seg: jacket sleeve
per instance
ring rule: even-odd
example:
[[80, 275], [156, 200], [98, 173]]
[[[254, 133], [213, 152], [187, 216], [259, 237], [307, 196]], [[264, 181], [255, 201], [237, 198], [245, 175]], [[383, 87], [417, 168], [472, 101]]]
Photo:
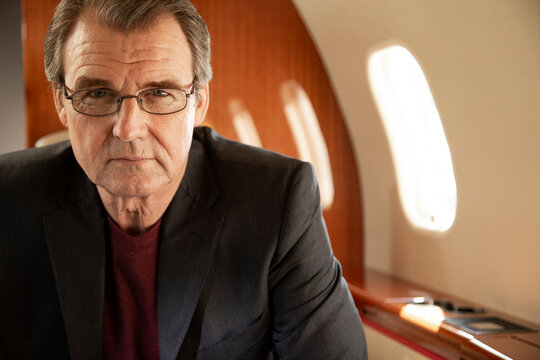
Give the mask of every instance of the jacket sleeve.
[[274, 320], [273, 339], [275, 356], [280, 359], [367, 359], [366, 343], [361, 321], [345, 281], [342, 277], [340, 265], [333, 255], [322, 215], [317, 184], [311, 165], [303, 162], [292, 177], [288, 189], [281, 225], [279, 242], [271, 264], [269, 280], [270, 293]]

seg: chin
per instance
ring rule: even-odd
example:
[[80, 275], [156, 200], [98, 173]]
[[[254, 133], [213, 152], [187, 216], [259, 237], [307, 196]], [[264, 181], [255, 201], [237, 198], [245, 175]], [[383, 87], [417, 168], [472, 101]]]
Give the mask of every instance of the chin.
[[160, 184], [157, 178], [149, 179], [136, 179], [131, 178], [127, 179], [103, 181], [95, 184], [103, 188], [109, 193], [114, 196], [123, 197], [146, 197], [160, 192], [163, 188], [165, 184]]
[[146, 187], [110, 187], [105, 189], [112, 195], [118, 197], [137, 197], [141, 198], [150, 196], [156, 192]]

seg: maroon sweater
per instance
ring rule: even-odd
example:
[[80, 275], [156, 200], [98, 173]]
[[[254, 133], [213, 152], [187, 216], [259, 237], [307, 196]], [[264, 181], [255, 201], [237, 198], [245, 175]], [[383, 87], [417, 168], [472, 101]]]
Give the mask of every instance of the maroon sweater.
[[110, 237], [110, 243], [109, 262], [107, 266], [104, 313], [104, 359], [159, 359], [159, 349], [157, 319], [157, 289], [156, 284], [158, 236], [161, 220], [144, 234], [134, 236], [124, 233], [109, 217]]

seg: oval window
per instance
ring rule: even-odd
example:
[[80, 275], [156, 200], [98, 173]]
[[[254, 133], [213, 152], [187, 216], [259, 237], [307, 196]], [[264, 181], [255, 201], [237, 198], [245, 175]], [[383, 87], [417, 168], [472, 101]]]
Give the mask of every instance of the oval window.
[[389, 140], [395, 167], [401, 203], [408, 219], [415, 227], [438, 231], [444, 231], [450, 228], [454, 222], [456, 214], [457, 198], [456, 186], [451, 155], [442, 123], [425, 75], [415, 57], [403, 46], [393, 45], [370, 53], [368, 60], [368, 73], [370, 85]]

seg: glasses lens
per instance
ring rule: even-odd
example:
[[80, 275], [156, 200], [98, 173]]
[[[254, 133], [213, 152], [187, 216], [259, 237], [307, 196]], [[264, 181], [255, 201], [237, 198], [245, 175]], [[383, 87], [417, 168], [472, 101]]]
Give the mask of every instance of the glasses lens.
[[81, 90], [73, 93], [73, 105], [76, 111], [89, 115], [104, 115], [111, 114], [117, 111], [118, 107], [118, 95], [113, 91], [102, 89], [89, 89], [87, 90]]
[[141, 106], [145, 111], [156, 114], [165, 114], [177, 112], [184, 109], [187, 101], [185, 91], [178, 89], [150, 89], [140, 93], [139, 97], [141, 101]]

